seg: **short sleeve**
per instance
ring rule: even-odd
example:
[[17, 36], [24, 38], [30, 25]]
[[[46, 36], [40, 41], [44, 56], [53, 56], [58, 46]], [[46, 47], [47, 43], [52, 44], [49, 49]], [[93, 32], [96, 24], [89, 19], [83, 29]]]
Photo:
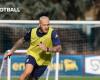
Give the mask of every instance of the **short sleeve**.
[[31, 35], [31, 30], [25, 34], [24, 39], [26, 42], [29, 41], [30, 41]]
[[60, 45], [61, 45], [59, 37], [57, 33], [58, 32], [54, 30], [52, 33], [51, 38], [52, 36], [52, 40], [53, 46]]

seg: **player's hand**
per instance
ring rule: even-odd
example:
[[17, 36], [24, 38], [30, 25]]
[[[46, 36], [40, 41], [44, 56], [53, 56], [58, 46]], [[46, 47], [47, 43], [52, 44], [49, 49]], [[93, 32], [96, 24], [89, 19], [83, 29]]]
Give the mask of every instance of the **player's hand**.
[[40, 43], [38, 46], [44, 51], [47, 51], [47, 49], [46, 45], [41, 42]]
[[5, 53], [4, 58], [5, 60], [10, 56], [14, 53], [13, 52], [9, 51]]

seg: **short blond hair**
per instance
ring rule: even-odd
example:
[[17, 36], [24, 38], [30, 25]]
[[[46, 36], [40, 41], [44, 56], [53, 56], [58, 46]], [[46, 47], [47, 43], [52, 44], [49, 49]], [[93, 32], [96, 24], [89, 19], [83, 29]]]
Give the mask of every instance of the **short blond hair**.
[[45, 19], [49, 20], [49, 17], [45, 16], [41, 16], [39, 20], [41, 21], [41, 20]]

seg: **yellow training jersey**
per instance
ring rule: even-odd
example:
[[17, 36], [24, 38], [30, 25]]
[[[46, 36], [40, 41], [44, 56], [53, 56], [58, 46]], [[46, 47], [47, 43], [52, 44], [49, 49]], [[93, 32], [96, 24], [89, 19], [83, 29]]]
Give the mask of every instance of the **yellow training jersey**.
[[51, 61], [52, 54], [53, 53], [44, 51], [38, 46], [37, 45], [41, 42], [47, 46], [45, 47], [50, 47], [48, 48], [52, 47], [52, 43], [51, 36], [53, 29], [49, 27], [48, 33], [41, 37], [38, 37], [36, 31], [37, 33], [37, 28], [32, 29], [31, 34], [31, 38], [30, 45], [27, 51], [27, 54], [30, 55], [35, 58], [36, 61], [38, 65], [48, 65]]

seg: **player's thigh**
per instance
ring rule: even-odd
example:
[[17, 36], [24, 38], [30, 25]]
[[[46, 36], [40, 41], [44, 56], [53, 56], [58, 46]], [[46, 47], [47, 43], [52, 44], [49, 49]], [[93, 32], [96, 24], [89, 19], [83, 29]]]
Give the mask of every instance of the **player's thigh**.
[[32, 72], [35, 65], [36, 65], [36, 61], [35, 60], [32, 56], [28, 55], [25, 62], [25, 73], [31, 73]]
[[34, 66], [31, 64], [26, 64], [25, 67], [24, 74], [28, 75], [32, 73], [31, 72], [33, 71]]

